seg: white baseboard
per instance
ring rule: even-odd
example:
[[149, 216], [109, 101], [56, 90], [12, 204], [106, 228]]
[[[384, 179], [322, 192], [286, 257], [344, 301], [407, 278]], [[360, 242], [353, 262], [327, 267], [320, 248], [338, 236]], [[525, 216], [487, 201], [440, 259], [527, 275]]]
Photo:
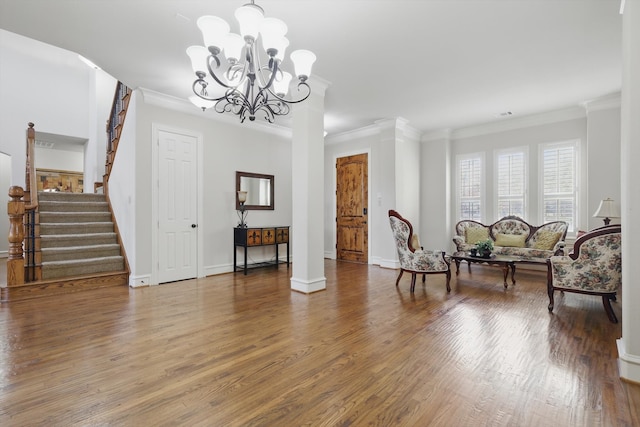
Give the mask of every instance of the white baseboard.
[[133, 288], [148, 286], [151, 284], [150, 275], [141, 275], [137, 276], [130, 276], [129, 279], [129, 286]]
[[[204, 276], [210, 276], [234, 272], [234, 265], [229, 263], [210, 266], [204, 266]], [[273, 258], [266, 258], [262, 260], [253, 258], [247, 265], [250, 269], [252, 263], [273, 262]], [[286, 263], [287, 260], [286, 255], [278, 257], [280, 263]], [[244, 267], [243, 260], [238, 259], [238, 267]], [[289, 262], [293, 262], [293, 259], [290, 255]]]
[[617, 342], [618, 353], [619, 355], [618, 362], [619, 376], [624, 379], [630, 381], [637, 383], [640, 383], [640, 356], [632, 355], [626, 353], [625, 345], [623, 339], [618, 339]]
[[379, 266], [383, 268], [395, 269], [399, 269], [400, 267], [400, 262], [397, 260], [384, 259], [380, 259], [380, 261]]
[[293, 278], [291, 278], [291, 289], [303, 293], [308, 294], [326, 289], [326, 277], [319, 278], [309, 281]]
[[335, 260], [337, 258], [337, 254], [335, 250], [331, 251], [325, 251], [324, 254], [324, 258], [327, 259], [331, 259]]
[[204, 267], [204, 273], [205, 277], [233, 272], [233, 265], [229, 263], [230, 264], [225, 264], [213, 266], [208, 266]]

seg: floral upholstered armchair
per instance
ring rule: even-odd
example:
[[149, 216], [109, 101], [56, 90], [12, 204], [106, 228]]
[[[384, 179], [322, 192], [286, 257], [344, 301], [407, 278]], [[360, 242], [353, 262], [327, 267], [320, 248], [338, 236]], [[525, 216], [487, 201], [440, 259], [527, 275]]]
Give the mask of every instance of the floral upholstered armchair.
[[396, 281], [396, 287], [405, 271], [412, 273], [411, 286], [410, 291], [414, 293], [416, 277], [416, 274], [423, 274], [423, 281], [424, 283], [426, 274], [440, 273], [446, 275], [446, 284], [447, 292], [450, 292], [450, 264], [443, 251], [434, 251], [424, 250], [419, 244], [417, 237], [413, 233], [412, 225], [397, 212], [393, 210], [389, 210], [389, 219], [397, 250], [401, 269], [398, 277]]
[[606, 226], [589, 231], [576, 240], [573, 250], [568, 256], [551, 256], [547, 262], [548, 270], [548, 287], [549, 303], [548, 308], [551, 313], [554, 307], [554, 291], [556, 290], [601, 296], [605, 310], [610, 321], [614, 323], [618, 321], [612, 308], [610, 301], [616, 299], [617, 290], [621, 283], [621, 225]]

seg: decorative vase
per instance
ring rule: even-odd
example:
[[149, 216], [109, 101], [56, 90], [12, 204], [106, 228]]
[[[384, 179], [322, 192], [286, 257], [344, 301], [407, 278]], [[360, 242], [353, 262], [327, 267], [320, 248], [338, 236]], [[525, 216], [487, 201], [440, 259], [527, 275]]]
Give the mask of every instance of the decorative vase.
[[484, 258], [490, 258], [491, 256], [491, 250], [490, 250], [486, 249], [488, 250], [483, 250], [481, 256]]

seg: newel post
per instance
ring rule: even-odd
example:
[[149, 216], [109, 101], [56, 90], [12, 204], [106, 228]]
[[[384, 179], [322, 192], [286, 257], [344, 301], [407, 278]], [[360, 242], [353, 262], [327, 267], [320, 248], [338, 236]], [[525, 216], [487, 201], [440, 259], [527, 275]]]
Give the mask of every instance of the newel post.
[[21, 285], [25, 283], [23, 248], [24, 232], [24, 225], [23, 221], [25, 209], [25, 204], [23, 199], [24, 193], [23, 187], [15, 186], [11, 186], [8, 194], [10, 198], [7, 206], [7, 210], [9, 218], [9, 231], [8, 240], [9, 244], [7, 266], [7, 286], [17, 285]]

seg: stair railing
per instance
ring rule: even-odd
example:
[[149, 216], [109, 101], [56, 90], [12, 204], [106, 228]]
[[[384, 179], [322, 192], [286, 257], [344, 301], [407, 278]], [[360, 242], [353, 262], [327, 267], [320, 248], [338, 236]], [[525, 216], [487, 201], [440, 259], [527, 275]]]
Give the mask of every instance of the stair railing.
[[116, 154], [130, 99], [132, 90], [118, 80], [115, 91], [109, 119], [106, 126], [107, 140], [105, 170], [103, 177], [103, 181], [94, 184], [94, 192], [102, 186], [106, 195], [108, 192], [108, 182]]
[[24, 241], [25, 263], [25, 283], [41, 279], [40, 238], [39, 231], [38, 196], [37, 179], [35, 167], [35, 131], [33, 123], [29, 123], [27, 131], [26, 179], [25, 202], [25, 215], [24, 220], [25, 230]]
[[26, 191], [18, 186], [14, 186], [9, 189], [8, 215], [9, 219], [9, 249], [7, 265], [7, 286], [14, 286], [41, 279], [41, 266], [38, 205], [37, 182], [35, 167], [35, 131], [33, 123], [29, 123], [27, 131], [26, 152], [26, 168], [25, 173]]

